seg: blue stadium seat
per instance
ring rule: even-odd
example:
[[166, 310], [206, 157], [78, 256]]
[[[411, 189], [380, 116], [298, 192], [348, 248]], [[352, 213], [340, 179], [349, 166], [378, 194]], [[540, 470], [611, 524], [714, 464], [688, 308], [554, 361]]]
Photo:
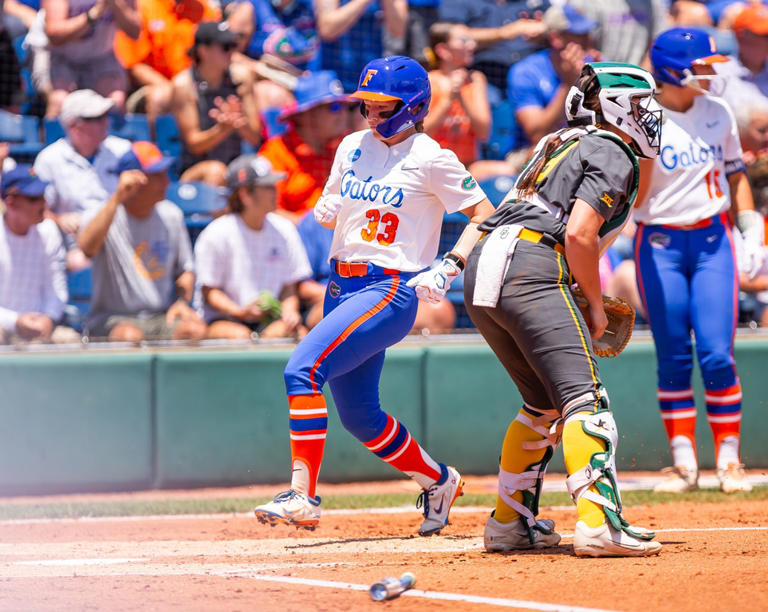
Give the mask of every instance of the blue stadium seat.
[[133, 142], [140, 141], [151, 141], [149, 125], [146, 115], [142, 114], [128, 114], [124, 115], [116, 114], [110, 114], [108, 130], [110, 134], [130, 140]]
[[516, 179], [515, 175], [511, 177], [503, 175], [489, 178], [480, 182], [479, 185], [484, 191], [494, 207], [498, 207], [504, 197], [513, 186]]
[[90, 307], [90, 302], [92, 291], [92, 279], [91, 268], [89, 267], [78, 271], [67, 273], [67, 282], [69, 297], [67, 307], [65, 310], [65, 323], [77, 331], [82, 332], [84, 319]]
[[164, 155], [178, 158], [180, 156], [182, 147], [179, 130], [177, 124], [173, 115], [164, 114], [157, 117], [155, 123], [155, 133], [156, 131], [155, 143]]
[[39, 121], [37, 117], [33, 116], [17, 115], [0, 109], [0, 141], [10, 143], [10, 156], [18, 162], [25, 163], [32, 163], [43, 146], [40, 141], [39, 130]]
[[42, 120], [43, 126], [43, 139], [45, 146], [47, 146], [59, 139], [64, 137], [65, 135], [64, 129], [58, 119], [54, 118], [45, 118]]
[[514, 132], [516, 128], [516, 124], [510, 103], [505, 99], [492, 108], [492, 115], [491, 132], [488, 141], [481, 146], [481, 155], [483, 159], [504, 159], [505, 155], [512, 149]]
[[201, 231], [214, 217], [215, 213], [225, 208], [227, 204], [227, 189], [200, 182], [172, 182], [167, 189], [166, 197], [177, 205], [183, 211], [186, 225], [193, 244]]
[[[130, 114], [126, 115], [114, 114], [108, 115], [108, 134], [134, 141], [146, 141], [150, 140], [150, 134], [149, 125], [145, 114]], [[44, 143], [48, 145], [57, 140], [65, 136], [65, 131], [58, 119], [46, 118], [43, 121]]]

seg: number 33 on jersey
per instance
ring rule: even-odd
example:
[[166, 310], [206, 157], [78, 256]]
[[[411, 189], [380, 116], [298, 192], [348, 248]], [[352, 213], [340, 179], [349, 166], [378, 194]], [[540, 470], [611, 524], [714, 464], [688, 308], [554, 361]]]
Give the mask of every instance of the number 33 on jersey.
[[330, 251], [331, 257], [343, 261], [369, 261], [382, 267], [414, 272], [431, 265], [437, 253], [442, 216], [472, 206], [486, 197], [484, 193], [451, 151], [441, 149], [437, 143], [426, 135], [419, 133], [403, 142], [388, 146], [373, 137], [369, 129], [348, 135], [338, 148], [331, 173], [323, 194], [338, 193], [343, 201]]

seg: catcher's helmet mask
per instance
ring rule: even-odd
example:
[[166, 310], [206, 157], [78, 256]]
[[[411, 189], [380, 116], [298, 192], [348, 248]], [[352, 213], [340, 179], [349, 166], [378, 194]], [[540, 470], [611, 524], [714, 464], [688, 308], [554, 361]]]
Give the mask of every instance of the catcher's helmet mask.
[[[570, 126], [604, 124], [611, 124], [630, 137], [632, 141], [630, 145], [637, 155], [648, 158], [654, 158], [659, 154], [662, 116], [662, 110], [654, 98], [655, 82], [650, 73], [634, 65], [608, 62], [585, 64], [577, 85], [573, 86], [569, 92], [565, 105], [568, 122]], [[592, 110], [584, 106], [585, 100], [599, 100], [600, 111]]]
[[372, 60], [364, 68], [360, 77], [358, 89], [348, 97], [362, 100], [360, 108], [361, 114], [367, 118], [366, 101], [398, 101], [394, 109], [379, 114], [384, 120], [376, 126], [376, 132], [384, 138], [389, 138], [415, 125], [426, 117], [431, 99], [431, 88], [426, 70], [417, 62], [409, 57], [399, 56], [390, 56]]

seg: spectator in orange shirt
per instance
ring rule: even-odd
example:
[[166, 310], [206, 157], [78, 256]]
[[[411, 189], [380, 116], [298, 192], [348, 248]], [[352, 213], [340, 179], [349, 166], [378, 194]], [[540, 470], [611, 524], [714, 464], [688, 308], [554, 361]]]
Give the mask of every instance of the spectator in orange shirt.
[[173, 87], [170, 79], [190, 66], [192, 60], [188, 53], [193, 44], [197, 24], [202, 21], [219, 21], [222, 15], [216, 5], [210, 0], [141, 0], [138, 5], [140, 22], [140, 37], [135, 41], [120, 31], [116, 34], [114, 46], [117, 58], [128, 71], [134, 86], [138, 88], [145, 87], [145, 110], [151, 125], [158, 114], [170, 112]]
[[288, 177], [278, 185], [278, 212], [297, 223], [306, 211], [313, 208], [321, 193], [331, 169], [336, 149], [342, 137], [353, 131], [352, 124], [358, 119], [357, 103], [347, 100], [340, 81], [334, 71], [319, 71], [311, 73], [306, 73], [299, 78], [294, 93], [296, 102], [284, 110], [279, 119], [288, 123], [289, 127], [285, 133], [271, 138], [263, 144], [260, 153], [270, 161], [276, 171], [286, 173]]
[[432, 62], [435, 67], [429, 74], [432, 96], [429, 112], [424, 122], [425, 132], [433, 138], [444, 148], [452, 150], [466, 167], [478, 158], [479, 142], [488, 139], [491, 120], [487, 81], [482, 72], [468, 69], [474, 63], [474, 52], [477, 45], [464, 24], [438, 22], [431, 26], [429, 32]]

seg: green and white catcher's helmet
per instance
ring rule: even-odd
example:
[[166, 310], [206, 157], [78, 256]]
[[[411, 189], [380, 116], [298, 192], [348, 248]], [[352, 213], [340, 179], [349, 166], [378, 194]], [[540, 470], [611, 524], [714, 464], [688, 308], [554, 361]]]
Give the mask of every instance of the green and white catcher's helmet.
[[[635, 65], [623, 63], [599, 62], [585, 64], [578, 82], [579, 86], [573, 86], [566, 99], [565, 108], [569, 126], [602, 124], [608, 122], [632, 138], [632, 149], [640, 156], [653, 159], [659, 154], [662, 117], [662, 109], [653, 97], [656, 89], [655, 81], [649, 72]], [[600, 105], [599, 113], [584, 107], [584, 100], [594, 97], [596, 92]]]

